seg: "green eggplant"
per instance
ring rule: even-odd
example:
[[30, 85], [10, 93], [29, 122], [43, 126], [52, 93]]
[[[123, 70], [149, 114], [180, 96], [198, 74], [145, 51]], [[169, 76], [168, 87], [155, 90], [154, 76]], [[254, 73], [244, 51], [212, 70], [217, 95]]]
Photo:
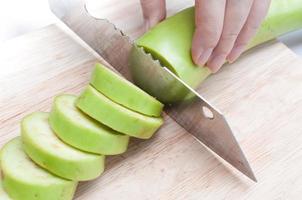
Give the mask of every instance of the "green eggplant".
[[[199, 67], [194, 64], [191, 57], [191, 47], [193, 35], [195, 27], [194, 14], [194, 7], [191, 7], [180, 12], [158, 24], [142, 36], [135, 42], [136, 46], [143, 48], [146, 53], [151, 53], [153, 58], [159, 60], [162, 65], [168, 68], [186, 83], [193, 88], [197, 88], [211, 73], [209, 69], [205, 67]], [[275, 38], [286, 33], [302, 28], [302, 0], [272, 0], [269, 11], [258, 32], [250, 42], [247, 47], [247, 50], [255, 46]], [[138, 58], [138, 52], [134, 47], [130, 56], [130, 65], [133, 78], [137, 85], [144, 89], [152, 95], [157, 92], [152, 91], [152, 84], [156, 84], [152, 80], [148, 81], [148, 74], [139, 72], [139, 69], [143, 67], [144, 63], [137, 62]], [[183, 91], [175, 92], [175, 90], [169, 92], [167, 89], [167, 93], [156, 96], [162, 103], [172, 103], [182, 99], [186, 95], [181, 93]], [[171, 88], [170, 87], [167, 83], [167, 88]]]

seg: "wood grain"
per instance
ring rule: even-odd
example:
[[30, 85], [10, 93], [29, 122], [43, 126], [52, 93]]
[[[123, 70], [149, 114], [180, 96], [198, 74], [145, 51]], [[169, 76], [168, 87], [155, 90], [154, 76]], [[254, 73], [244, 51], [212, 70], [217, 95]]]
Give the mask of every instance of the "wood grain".
[[[132, 140], [129, 150], [124, 155], [108, 157], [106, 171], [101, 177], [93, 181], [81, 183], [76, 194], [75, 200], [88, 199], [164, 199], [275, 199], [300, 199], [302, 188], [302, 125], [302, 61], [282, 44], [273, 42], [246, 53], [238, 62], [226, 66], [218, 73], [212, 76], [199, 88], [199, 92], [223, 112], [229, 121], [258, 178], [258, 183], [253, 183], [232, 168], [193, 139], [190, 135], [165, 114], [165, 124], [152, 139], [146, 141]], [[19, 133], [19, 122], [22, 117], [31, 112], [39, 110], [45, 111], [49, 110], [54, 96], [60, 93], [67, 93], [78, 94], [88, 82], [91, 70], [95, 62], [100, 59], [90, 52], [67, 32], [66, 30], [53, 25], [10, 41], [0, 47], [0, 146]], [[130, 22], [116, 16], [115, 22], [121, 24]], [[114, 20], [114, 13], [120, 13], [112, 9], [111, 16]], [[137, 21], [130, 27], [138, 27]], [[118, 8], [125, 9], [121, 4]], [[134, 39], [136, 34], [132, 29]]]

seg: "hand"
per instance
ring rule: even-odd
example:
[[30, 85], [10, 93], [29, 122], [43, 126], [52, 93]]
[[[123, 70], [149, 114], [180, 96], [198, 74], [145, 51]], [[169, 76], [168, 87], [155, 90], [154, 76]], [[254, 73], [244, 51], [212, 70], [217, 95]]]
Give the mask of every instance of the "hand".
[[[217, 72], [226, 61], [233, 62], [241, 55], [250, 39], [254, 36], [258, 28], [266, 15], [271, 1], [269, 0], [195, 0], [195, 23], [196, 29], [193, 37], [192, 48], [192, 58], [195, 64], [202, 66], [206, 65], [213, 73]], [[164, 0], [141, 0], [145, 21], [146, 27], [149, 28], [165, 18], [166, 12]]]
[[145, 29], [146, 31], [164, 19], [165, 19], [166, 15], [166, 7], [165, 0], [140, 0], [144, 18]]

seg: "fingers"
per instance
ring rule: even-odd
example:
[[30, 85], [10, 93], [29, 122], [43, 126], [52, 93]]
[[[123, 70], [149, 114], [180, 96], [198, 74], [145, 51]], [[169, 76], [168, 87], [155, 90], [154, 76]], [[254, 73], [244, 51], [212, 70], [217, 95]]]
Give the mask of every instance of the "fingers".
[[230, 62], [234, 62], [241, 54], [245, 50], [246, 46], [250, 40], [255, 34], [266, 14], [268, 10], [271, 0], [213, 0], [209, 1], [205, 0], [195, 0], [195, 17], [196, 29], [193, 37], [192, 48], [192, 58], [195, 64], [203, 67], [206, 63], [212, 72], [217, 72], [227, 59]]
[[234, 47], [226, 59], [230, 61], [228, 62], [233, 62], [242, 54], [251, 38], [255, 35], [262, 21], [265, 17], [266, 15], [271, 1], [269, 0], [254, 0], [251, 10], [251, 11], [245, 24], [238, 37], [235, 42]]
[[166, 7], [165, 0], [140, 0], [144, 18], [145, 22], [145, 26], [146, 30], [147, 30], [155, 25], [166, 17]]
[[225, 62], [227, 57], [231, 51], [238, 36], [248, 17], [250, 11], [253, 4], [253, 0], [227, 0], [225, 11], [224, 21], [223, 28], [219, 41], [212, 54], [207, 62], [207, 67], [213, 72], [217, 72], [220, 68]]
[[212, 53], [214, 48], [217, 44], [219, 40], [223, 28], [224, 14], [225, 10], [226, 0], [195, 0], [195, 23], [196, 29], [193, 37], [192, 48], [192, 58], [194, 62], [200, 66], [204, 66], [207, 61]]

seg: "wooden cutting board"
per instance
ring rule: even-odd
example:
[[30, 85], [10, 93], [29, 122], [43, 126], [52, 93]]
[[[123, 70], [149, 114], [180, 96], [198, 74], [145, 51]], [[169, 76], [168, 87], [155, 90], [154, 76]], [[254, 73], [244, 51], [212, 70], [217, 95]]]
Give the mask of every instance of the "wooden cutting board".
[[[282, 44], [275, 41], [247, 52], [234, 64], [225, 66], [220, 72], [212, 76], [204, 82], [198, 91], [225, 114], [252, 166], [258, 179], [258, 183], [254, 183], [246, 178], [194, 140], [192, 136], [183, 129], [165, 114], [165, 124], [152, 139], [146, 141], [132, 140], [128, 151], [124, 155], [107, 157], [106, 172], [99, 178], [93, 181], [81, 183], [77, 191], [75, 199], [79, 200], [86, 199], [92, 200], [103, 199], [130, 199], [134, 200], [155, 199], [181, 199], [300, 199], [302, 191], [302, 60]], [[34, 111], [49, 111], [54, 96], [61, 93], [78, 94], [88, 82], [92, 68], [94, 63], [101, 59], [89, 51], [81, 44], [65, 29], [60, 28], [56, 25], [52, 25], [20, 37], [0, 45], [0, 142], [1, 146], [10, 139], [19, 134], [19, 123], [21, 118]], [[142, 32], [141, 22], [133, 20], [138, 11], [134, 10], [133, 6], [137, 9], [138, 4], [133, 1], [99, 1], [104, 3], [99, 7], [95, 6], [93, 11], [100, 10], [108, 2], [112, 5], [118, 5], [114, 10], [108, 3], [106, 16], [116, 23], [125, 27], [131, 27], [126, 30], [133, 38]], [[169, 12], [173, 13], [182, 5], [180, 1], [169, 7]], [[130, 7], [131, 13], [123, 18], [117, 14]]]

